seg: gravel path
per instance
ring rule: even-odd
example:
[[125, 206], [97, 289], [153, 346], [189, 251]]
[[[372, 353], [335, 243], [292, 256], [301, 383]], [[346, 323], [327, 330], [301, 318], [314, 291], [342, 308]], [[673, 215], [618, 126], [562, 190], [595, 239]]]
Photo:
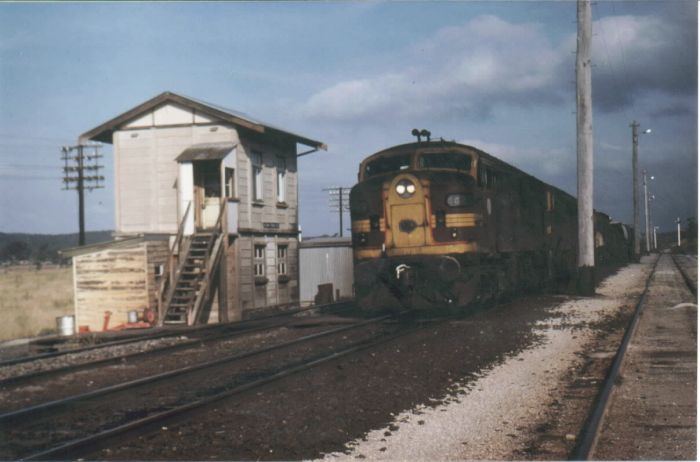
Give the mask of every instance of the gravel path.
[[[564, 399], [565, 381], [572, 371], [581, 367], [583, 357], [589, 350], [596, 337], [596, 328], [632, 305], [641, 293], [652, 262], [650, 257], [639, 264], [628, 266], [602, 283], [595, 297], [568, 301], [551, 309], [551, 317], [538, 325], [534, 332], [542, 336], [538, 344], [507, 359], [504, 363], [483, 371], [476, 381], [453, 391], [455, 399], [435, 407], [420, 406], [396, 415], [393, 423], [386, 427], [368, 432], [364, 438], [347, 443], [347, 453], [334, 453], [326, 455], [326, 459], [364, 458], [393, 460], [400, 459], [449, 459], [453, 460], [474, 459], [501, 459], [522, 458], [523, 449], [532, 436], [534, 427], [542, 424], [547, 410], [553, 402]], [[564, 435], [566, 439], [574, 440], [579, 428], [571, 428], [571, 433]]]

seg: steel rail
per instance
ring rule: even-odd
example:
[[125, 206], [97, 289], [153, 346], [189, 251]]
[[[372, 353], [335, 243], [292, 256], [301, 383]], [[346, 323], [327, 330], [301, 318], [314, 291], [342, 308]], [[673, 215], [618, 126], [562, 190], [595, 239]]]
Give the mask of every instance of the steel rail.
[[569, 460], [589, 460], [598, 436], [607, 405], [627, 350], [628, 345], [637, 327], [639, 318], [644, 308], [651, 283], [661, 256], [660, 254], [654, 262], [652, 270], [646, 280], [644, 289], [637, 303], [632, 317], [629, 322], [611, 365], [584, 424], [576, 439], [577, 443], [569, 456]]
[[215, 335], [187, 340], [176, 344], [157, 347], [147, 350], [127, 353], [75, 364], [70, 364], [50, 369], [40, 370], [20, 375], [8, 377], [4, 379], [0, 379], [0, 389], [5, 387], [19, 384], [41, 378], [45, 379], [49, 377], [80, 371], [110, 364], [114, 364], [140, 357], [161, 354], [167, 352], [172, 352], [189, 348], [195, 345], [202, 345], [228, 339], [231, 339], [262, 331], [275, 329], [286, 326], [298, 320], [290, 317], [289, 319], [282, 320], [275, 324], [253, 327]]
[[414, 332], [420, 328], [413, 328], [362, 343], [363, 344], [350, 347], [290, 368], [283, 369], [269, 376], [252, 381], [223, 392], [163, 411], [89, 436], [73, 440], [62, 444], [21, 458], [20, 460], [54, 460], [62, 458], [75, 458], [97, 450], [116, 438], [127, 438], [130, 433], [138, 431], [138, 435], [143, 433], [155, 425], [161, 425], [167, 421], [171, 421], [182, 418], [196, 411], [203, 411], [207, 407], [220, 401], [298, 373], [305, 371], [326, 363], [378, 346]]
[[35, 418], [50, 411], [55, 411], [72, 403], [106, 395], [184, 375], [244, 359], [272, 351], [292, 346], [327, 336], [381, 322], [394, 316], [392, 315], [384, 315], [351, 325], [335, 328], [255, 350], [236, 354], [210, 361], [120, 383], [72, 396], [31, 406], [0, 414], [0, 425], [16, 424], [25, 420]]
[[671, 254], [672, 259], [675, 265], [678, 269], [686, 285], [693, 295], [697, 298], [697, 282], [695, 281], [688, 275], [686, 270], [682, 264], [677, 259], [678, 255]]
[[332, 307], [346, 305], [353, 302], [347, 301], [342, 301], [324, 305], [315, 305], [308, 307], [292, 310], [260, 318], [242, 321], [233, 321], [226, 323], [205, 325], [192, 327], [159, 328], [159, 332], [142, 335], [133, 336], [129, 338], [82, 347], [68, 349], [60, 351], [9, 359], [0, 361], [0, 367], [7, 366], [66, 355], [78, 353], [143, 341], [171, 337], [186, 334], [205, 332], [209, 330], [220, 330], [234, 328], [244, 327], [250, 324], [258, 323], [268, 319], [273, 319], [279, 317], [292, 316], [300, 313], [317, 309], [323, 310]]

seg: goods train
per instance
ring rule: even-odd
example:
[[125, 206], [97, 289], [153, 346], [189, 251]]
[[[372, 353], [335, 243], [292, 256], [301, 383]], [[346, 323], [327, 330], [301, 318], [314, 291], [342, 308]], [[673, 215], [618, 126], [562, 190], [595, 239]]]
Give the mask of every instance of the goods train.
[[[577, 202], [574, 197], [474, 147], [444, 140], [430, 141], [429, 133], [415, 131], [417, 142], [390, 147], [366, 158], [360, 165], [358, 181], [349, 194], [354, 258], [355, 293], [359, 304], [367, 309], [384, 309], [400, 306], [418, 310], [453, 309], [512, 293], [548, 287], [565, 286], [575, 280], [577, 248]], [[596, 267], [622, 265], [631, 257], [631, 229], [613, 221], [604, 213], [594, 212]]]

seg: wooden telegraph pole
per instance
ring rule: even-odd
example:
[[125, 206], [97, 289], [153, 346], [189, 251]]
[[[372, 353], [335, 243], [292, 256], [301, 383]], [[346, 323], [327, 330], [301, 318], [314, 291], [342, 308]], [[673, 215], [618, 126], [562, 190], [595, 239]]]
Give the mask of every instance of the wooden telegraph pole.
[[322, 190], [329, 193], [329, 204], [332, 211], [338, 210], [339, 215], [339, 236], [343, 237], [343, 213], [349, 209], [349, 196], [350, 188], [342, 187], [335, 187], [333, 188], [326, 188]]
[[632, 153], [633, 185], [633, 207], [634, 247], [634, 256], [636, 261], [639, 261], [640, 253], [640, 241], [639, 204], [638, 153], [638, 141], [639, 137], [638, 132], [639, 124], [634, 120], [631, 125], [632, 131], [633, 152]]
[[592, 295], [595, 291], [595, 282], [594, 271], [595, 267], [594, 242], [593, 197], [593, 139], [592, 116], [591, 77], [591, 38], [592, 34], [591, 7], [589, 0], [577, 0], [577, 46], [576, 73], [577, 95], [577, 185], [578, 207], [578, 292], [584, 295]]
[[[85, 245], [85, 206], [84, 193], [86, 189], [90, 191], [94, 189], [99, 189], [103, 187], [104, 176], [100, 175], [99, 171], [103, 166], [99, 164], [99, 159], [103, 157], [99, 152], [100, 145], [86, 145], [80, 144], [75, 146], [64, 146], [62, 149], [62, 158], [64, 162], [64, 175], [63, 180], [64, 186], [63, 190], [77, 190], [78, 195], [79, 245], [81, 246]], [[87, 148], [92, 149], [92, 153], [86, 155], [84, 151]], [[71, 154], [75, 151], [76, 155]]]

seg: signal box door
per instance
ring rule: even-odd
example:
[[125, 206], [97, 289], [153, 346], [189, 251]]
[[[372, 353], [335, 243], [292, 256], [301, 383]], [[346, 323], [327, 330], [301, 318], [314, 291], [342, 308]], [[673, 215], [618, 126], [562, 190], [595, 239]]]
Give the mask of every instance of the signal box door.
[[198, 229], [209, 229], [215, 226], [219, 215], [221, 204], [221, 160], [208, 160], [206, 161], [197, 161], [193, 162], [195, 215], [195, 222]]

